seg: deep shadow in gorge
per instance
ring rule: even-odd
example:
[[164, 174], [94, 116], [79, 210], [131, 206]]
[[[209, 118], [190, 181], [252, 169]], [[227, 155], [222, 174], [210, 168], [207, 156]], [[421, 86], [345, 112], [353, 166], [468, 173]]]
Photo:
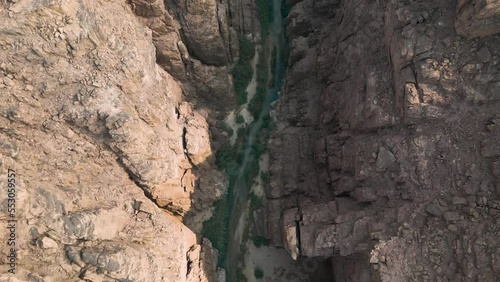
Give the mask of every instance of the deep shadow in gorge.
[[[277, 130], [269, 142], [271, 180], [267, 190], [267, 236], [278, 246], [284, 246], [291, 254], [321, 260], [324, 270], [330, 269], [323, 262], [331, 260], [335, 281], [425, 281], [494, 280], [499, 271], [494, 258], [484, 250], [499, 246], [494, 237], [498, 231], [499, 171], [500, 148], [492, 145], [500, 139], [499, 129], [489, 121], [498, 119], [500, 94], [498, 61], [492, 57], [498, 49], [500, 11], [489, 4], [478, 1], [324, 1], [304, 0], [295, 4], [286, 20], [290, 51], [285, 82], [276, 108]], [[485, 249], [467, 252], [467, 246], [474, 240], [481, 240]], [[315, 281], [329, 278], [319, 269], [309, 277]], [[485, 226], [494, 226], [495, 231], [477, 231]], [[296, 234], [298, 217], [300, 236]], [[480, 77], [490, 77], [479, 82]]]
[[[274, 107], [277, 127], [269, 143], [270, 169], [261, 225], [265, 225], [262, 236], [271, 239], [273, 245], [284, 248], [301, 261], [310, 258], [318, 261], [317, 269], [304, 275], [311, 281], [358, 281], [457, 280], [467, 277], [486, 280], [497, 275], [495, 255], [479, 247], [462, 257], [466, 244], [484, 237], [481, 245], [493, 250], [499, 244], [494, 240], [497, 229], [488, 230], [498, 219], [499, 170], [498, 127], [499, 121], [498, 102], [500, 98], [498, 72], [499, 13], [494, 6], [480, 1], [374, 1], [302, 0], [294, 3], [285, 22], [289, 53], [284, 86], [271, 90], [257, 121], [247, 130], [243, 158], [231, 181], [229, 211], [229, 249], [226, 260], [229, 281], [233, 282], [239, 260], [242, 234], [237, 224], [246, 224], [249, 191], [248, 165], [257, 159], [252, 148], [260, 127], [259, 122], [279, 88], [282, 94]], [[275, 43], [271, 38], [266, 46], [271, 55]]]
[[284, 27], [281, 12], [281, 0], [273, 0], [272, 7], [273, 20], [270, 27], [268, 36], [264, 39], [261, 52], [266, 53], [268, 59], [267, 68], [270, 72], [268, 85], [260, 113], [255, 121], [249, 125], [245, 141], [246, 145], [243, 150], [243, 158], [234, 172], [231, 176], [232, 178], [229, 189], [231, 203], [229, 205], [229, 225], [228, 230], [229, 234], [228, 249], [225, 262], [226, 263], [227, 281], [237, 281], [237, 269], [243, 267], [242, 264], [245, 254], [242, 250], [242, 246], [248, 242], [241, 241], [244, 236], [243, 232], [249, 232], [250, 230], [242, 226], [253, 224], [248, 222], [249, 195], [250, 183], [254, 181], [248, 177], [249, 164], [259, 161], [253, 146], [259, 141], [257, 138], [261, 130], [266, 129], [269, 125], [269, 115], [272, 102], [278, 98], [278, 93], [281, 87], [282, 79], [284, 73], [283, 56], [282, 51], [284, 48]]
[[[500, 276], [500, 11], [499, 0], [285, 0], [292, 8], [275, 3], [274, 24], [259, 21], [268, 0], [147, 0], [120, 0], [0, 1], [0, 183], [10, 194], [0, 200], [16, 210], [1, 209], [0, 218], [17, 223], [0, 233], [0, 241], [16, 241], [15, 249], [0, 248], [0, 281], [91, 281], [246, 282], [262, 276], [265, 282], [342, 281], [362, 282], [395, 281], [497, 281]], [[268, 60], [263, 63], [272, 73], [265, 73], [262, 100], [238, 120], [254, 124], [235, 133], [238, 150], [224, 150], [232, 131], [222, 122], [244, 95], [234, 95], [233, 64], [238, 58], [240, 34], [255, 39], [260, 29], [272, 33], [261, 45]], [[230, 190], [223, 172], [226, 159], [237, 166], [229, 171]], [[277, 10], [288, 15], [281, 25]], [[256, 185], [251, 183], [257, 171], [261, 173]], [[278, 53], [284, 47], [290, 51], [284, 57]], [[229, 269], [226, 281], [221, 265]], [[285, 27], [288, 40], [282, 43]]]

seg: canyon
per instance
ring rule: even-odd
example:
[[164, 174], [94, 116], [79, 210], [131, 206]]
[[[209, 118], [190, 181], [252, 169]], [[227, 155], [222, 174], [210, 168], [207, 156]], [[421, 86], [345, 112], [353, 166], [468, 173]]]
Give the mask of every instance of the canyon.
[[[494, 0], [369, 0], [288, 0], [284, 1], [224, 0], [0, 0], [0, 172], [2, 225], [15, 221], [15, 232], [0, 231], [0, 241], [14, 240], [16, 246], [0, 248], [0, 281], [209, 281], [220, 282], [271, 281], [497, 281], [500, 272], [500, 118], [500, 1]], [[250, 44], [253, 79], [253, 92], [242, 106], [237, 88], [241, 81], [236, 66], [247, 58]], [[8, 210], [12, 180], [11, 172], [15, 171], [15, 211]], [[261, 259], [259, 272], [244, 264]], [[265, 98], [254, 106], [263, 86]], [[230, 116], [236, 121], [229, 127], [224, 121]]]
[[278, 129], [269, 144], [271, 181], [267, 189], [268, 204], [266, 209], [267, 227], [265, 235], [297, 257], [317, 258], [313, 265], [316, 270], [325, 269], [332, 270], [334, 281], [497, 281], [499, 267], [499, 215], [499, 136], [498, 125], [499, 107], [498, 22], [500, 9], [497, 1], [304, 1], [294, 5], [287, 19], [287, 27], [290, 43], [290, 55], [285, 85], [277, 107]]

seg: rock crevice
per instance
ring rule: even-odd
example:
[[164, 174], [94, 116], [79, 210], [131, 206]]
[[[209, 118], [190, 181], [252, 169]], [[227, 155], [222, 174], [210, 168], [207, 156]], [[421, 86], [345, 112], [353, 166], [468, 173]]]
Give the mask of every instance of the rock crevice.
[[[479, 239], [489, 250], [499, 248], [492, 234], [497, 234], [499, 190], [498, 178], [490, 169], [499, 152], [493, 142], [499, 136], [488, 126], [490, 119], [498, 117], [498, 58], [493, 55], [499, 42], [498, 23], [494, 20], [499, 14], [494, 5], [475, 1], [444, 2], [395, 0], [383, 2], [303, 0], [294, 5], [287, 19], [290, 50], [286, 79], [276, 110], [278, 129], [269, 143], [270, 159], [270, 182], [267, 191], [268, 236], [276, 245], [285, 247], [292, 255], [331, 261], [331, 273], [337, 281], [403, 281], [494, 280], [498, 273], [494, 251], [483, 254], [464, 251], [464, 247]], [[290, 230], [296, 230], [295, 212], [301, 210], [300, 245]], [[492, 226], [493, 230], [477, 232], [484, 226]], [[318, 5], [329, 8], [317, 10]]]
[[[207, 209], [226, 192], [225, 178], [215, 168], [206, 114], [183, 101], [184, 54], [177, 52], [182, 43], [177, 36], [178, 24], [156, 1], [130, 1], [131, 6], [119, 1], [19, 1], [0, 4], [0, 87], [0, 151], [2, 172], [13, 168], [17, 173], [16, 215], [19, 224], [16, 230], [17, 279], [46, 281], [215, 281], [217, 254], [209, 242], [200, 240], [181, 220], [186, 213]], [[9, 280], [7, 251], [4, 247], [0, 265], [0, 278]], [[0, 182], [6, 187], [7, 174], [0, 174]], [[0, 218], [7, 218], [6, 209], [1, 209]], [[7, 233], [3, 232], [0, 238], [6, 240]], [[164, 49], [154, 47], [165, 43]]]

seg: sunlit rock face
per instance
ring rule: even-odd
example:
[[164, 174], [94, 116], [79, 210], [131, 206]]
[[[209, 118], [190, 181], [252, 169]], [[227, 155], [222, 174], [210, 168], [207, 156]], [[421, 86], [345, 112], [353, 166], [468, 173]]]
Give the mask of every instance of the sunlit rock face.
[[500, 189], [498, 167], [500, 152], [499, 106], [500, 94], [498, 4], [494, 1], [326, 1], [304, 0], [294, 5], [287, 19], [290, 53], [285, 84], [276, 108], [278, 130], [269, 144], [270, 156], [270, 183], [266, 190], [269, 199], [267, 209], [268, 236], [275, 243], [283, 246], [294, 256], [316, 257], [320, 262], [329, 257], [337, 281], [410, 281], [414, 280], [457, 281], [495, 280], [499, 273], [498, 262], [499, 203]]
[[467, 37], [484, 37], [498, 34], [500, 31], [500, 4], [496, 1], [474, 0], [460, 0], [457, 4], [456, 9], [457, 15], [455, 25], [457, 33], [458, 33]]
[[[193, 232], [181, 223], [181, 217], [188, 212], [207, 208], [224, 194], [225, 183], [221, 173], [215, 170], [206, 117], [184, 101], [180, 84], [158, 65], [151, 30], [141, 24], [132, 11], [132, 7], [121, 1], [10, 1], [0, 3], [0, 122], [1, 184], [6, 187], [8, 168], [16, 171], [17, 195], [17, 277], [23, 281], [116, 281], [214, 281], [216, 274], [215, 263], [217, 255], [209, 242], [199, 242]], [[2, 248], [0, 281], [8, 281], [7, 248]], [[183, 71], [175, 61], [170, 70], [175, 75]], [[7, 218], [6, 209], [1, 209], [1, 218]], [[8, 234], [2, 231], [0, 238], [5, 241]], [[198, 189], [199, 182], [203, 184], [203, 189]]]

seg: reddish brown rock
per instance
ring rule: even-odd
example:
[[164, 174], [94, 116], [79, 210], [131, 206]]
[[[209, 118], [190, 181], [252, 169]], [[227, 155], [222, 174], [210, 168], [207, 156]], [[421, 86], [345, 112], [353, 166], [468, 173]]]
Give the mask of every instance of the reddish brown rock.
[[[355, 273], [368, 273], [372, 281], [450, 280], [491, 279], [499, 274], [492, 258], [474, 252], [470, 246], [481, 237], [486, 239], [480, 243], [489, 248], [499, 248], [494, 234], [499, 233], [497, 208], [486, 210], [484, 205], [499, 199], [497, 118], [499, 106], [495, 88], [498, 80], [497, 56], [499, 42], [496, 4], [482, 1], [409, 2], [394, 0], [384, 2], [318, 1], [304, 0], [294, 6], [287, 20], [287, 31], [290, 38], [290, 57], [286, 78], [276, 110], [278, 129], [270, 143], [270, 161], [273, 205], [268, 208], [276, 225], [283, 219], [275, 217], [285, 210], [299, 209], [302, 215], [299, 222], [301, 251], [303, 255], [323, 259], [332, 257], [336, 271], [345, 267], [360, 267]], [[323, 217], [326, 209], [313, 210], [327, 203], [335, 203], [337, 213]], [[367, 281], [351, 279], [353, 274], [345, 271], [335, 276], [340, 280]], [[286, 244], [284, 229], [281, 238], [274, 233], [271, 239], [278, 244]], [[322, 220], [311, 222], [310, 213], [317, 214]], [[455, 32], [475, 39], [454, 36]], [[328, 11], [321, 11], [316, 7], [328, 7]], [[481, 226], [490, 226], [492, 230], [483, 230]], [[450, 250], [449, 244], [456, 246], [456, 251]], [[365, 257], [365, 262], [353, 261]]]

